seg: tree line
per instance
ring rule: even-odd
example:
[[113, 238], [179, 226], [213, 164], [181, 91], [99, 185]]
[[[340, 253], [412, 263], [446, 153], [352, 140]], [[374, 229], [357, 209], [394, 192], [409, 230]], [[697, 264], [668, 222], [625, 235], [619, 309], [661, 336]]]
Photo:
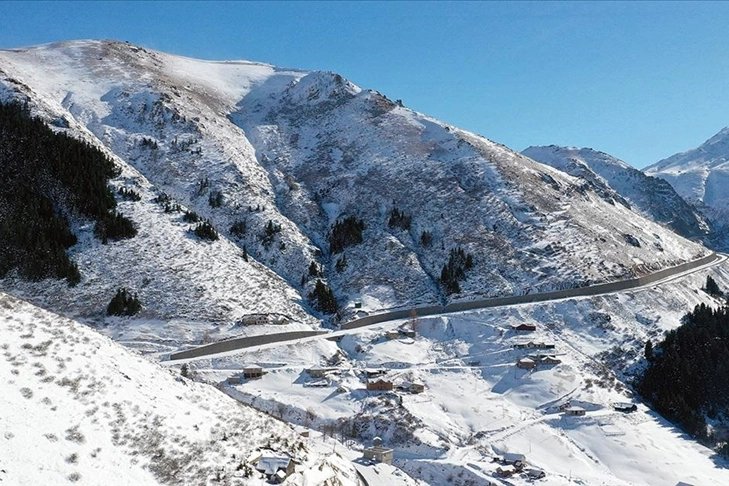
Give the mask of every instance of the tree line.
[[651, 341], [646, 342], [645, 353], [648, 367], [637, 382], [637, 390], [657, 411], [691, 435], [703, 441], [715, 442], [707, 428], [707, 418], [725, 420], [729, 418], [729, 325], [729, 310], [725, 307], [714, 309], [702, 303], [696, 307], [684, 317], [679, 327], [666, 333], [665, 338], [654, 346]]

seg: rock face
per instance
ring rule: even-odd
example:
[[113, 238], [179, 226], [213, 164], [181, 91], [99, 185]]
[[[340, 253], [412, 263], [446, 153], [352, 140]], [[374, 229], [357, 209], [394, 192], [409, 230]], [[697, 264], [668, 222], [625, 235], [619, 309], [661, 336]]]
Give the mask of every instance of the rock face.
[[[707, 250], [644, 217], [649, 211], [597, 180], [566, 174], [479, 136], [447, 125], [391, 101], [376, 91], [361, 89], [335, 73], [294, 71], [248, 62], [210, 62], [178, 57], [119, 42], [81, 41], [0, 52], [0, 100], [27, 100], [32, 111], [57, 129], [87, 141], [110, 155], [123, 172], [111, 184], [140, 192], [141, 201], [119, 201], [119, 209], [137, 224], [139, 235], [107, 246], [94, 239], [84, 220], [75, 221], [80, 243], [70, 249], [82, 275], [76, 288], [7, 280], [2, 286], [61, 310], [92, 318], [100, 316], [117, 288], [123, 286], [138, 292], [145, 318], [228, 322], [250, 313], [283, 313], [304, 327], [316, 326], [323, 307], [310, 297], [326, 295], [329, 288], [343, 309], [365, 300], [373, 310], [479, 296], [496, 296], [565, 288], [622, 278], [695, 258]], [[210, 221], [221, 237], [216, 241], [203, 241], [191, 234], [192, 225], [183, 216], [186, 210]], [[688, 220], [675, 224], [688, 236], [701, 231], [699, 222]], [[665, 223], [671, 212], [654, 219]]]

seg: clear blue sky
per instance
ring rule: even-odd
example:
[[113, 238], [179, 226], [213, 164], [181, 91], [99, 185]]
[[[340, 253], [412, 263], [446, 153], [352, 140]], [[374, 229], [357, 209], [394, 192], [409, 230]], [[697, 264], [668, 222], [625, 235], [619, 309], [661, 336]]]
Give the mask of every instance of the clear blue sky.
[[610, 153], [639, 168], [700, 144], [729, 123], [729, 3], [721, 2], [222, 2], [0, 2], [0, 48], [11, 48], [71, 39], [102, 38], [125, 40], [158, 50], [205, 59], [247, 59], [288, 67], [336, 71], [362, 87], [376, 89], [392, 99], [401, 99], [409, 107], [520, 150], [530, 145], [556, 144], [595, 148]]

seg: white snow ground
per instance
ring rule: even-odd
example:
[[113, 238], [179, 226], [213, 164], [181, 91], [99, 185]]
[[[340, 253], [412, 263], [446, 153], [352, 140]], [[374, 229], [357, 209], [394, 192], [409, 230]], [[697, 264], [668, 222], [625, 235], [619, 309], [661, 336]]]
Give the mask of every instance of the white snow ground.
[[0, 408], [0, 483], [16, 486], [68, 484], [107, 485], [198, 484], [268, 484], [256, 471], [246, 477], [245, 469], [254, 465], [249, 458], [265, 447], [290, 454], [302, 462], [285, 484], [308, 485], [359, 485], [355, 471], [349, 459], [333, 453], [318, 442], [302, 438], [288, 425], [238, 403], [211, 387], [180, 377], [177, 370], [171, 373], [80, 324], [45, 311], [5, 294], [0, 294], [0, 347], [2, 354]]

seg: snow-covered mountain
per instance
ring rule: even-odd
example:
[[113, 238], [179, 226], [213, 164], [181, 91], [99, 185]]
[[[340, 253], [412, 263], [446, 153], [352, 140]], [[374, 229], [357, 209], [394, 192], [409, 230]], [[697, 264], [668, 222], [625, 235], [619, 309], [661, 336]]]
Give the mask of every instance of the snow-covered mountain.
[[729, 194], [726, 189], [729, 178], [729, 126], [712, 137], [697, 148], [673, 155], [645, 168], [644, 172], [649, 175], [660, 177], [668, 181], [683, 198], [692, 203], [700, 202], [704, 205], [718, 209], [729, 209]]
[[664, 179], [670, 183], [682, 197], [699, 209], [709, 219], [713, 230], [709, 244], [718, 249], [726, 250], [729, 246], [729, 193], [727, 189], [729, 182], [729, 127], [727, 127], [696, 148], [666, 158], [644, 169], [646, 174]]
[[214, 484], [268, 485], [265, 477], [256, 470], [257, 457], [283, 453], [300, 462], [286, 484], [359, 485], [352, 463], [318, 443], [301, 437], [291, 426], [237, 402], [211, 387], [180, 376], [178, 370], [166, 370], [78, 323], [56, 315], [0, 292], [0, 329], [2, 353], [0, 407], [0, 483], [12, 485], [69, 484], [93, 485]]
[[[93, 238], [90, 225], [76, 221], [80, 242], [70, 250], [83, 276], [78, 287], [4, 279], [3, 288], [88, 321], [100, 318], [116, 287], [124, 286], [138, 292], [144, 308], [142, 317], [173, 324], [154, 327], [152, 340], [195, 341], [205, 332], [213, 339], [232, 333], [231, 323], [242, 315], [258, 312], [285, 314], [302, 329], [318, 325], [308, 299], [317, 279], [326, 281], [343, 307], [367, 299], [380, 309], [475, 296], [505, 295], [576, 286], [621, 278], [695, 258], [707, 251], [633, 211], [593, 184], [533, 161], [503, 146], [408, 109], [377, 92], [359, 88], [337, 74], [286, 69], [243, 61], [208, 62], [170, 55], [115, 41], [80, 41], [0, 51], [0, 100], [21, 99], [58, 130], [86, 140], [108, 153], [123, 170], [113, 186], [132, 188], [142, 196], [141, 201], [120, 201], [118, 208], [138, 225], [138, 237], [104, 245]], [[192, 236], [174, 203], [211, 221], [223, 238], [207, 243]], [[447, 295], [441, 282], [447, 263], [457, 283]]]
[[665, 180], [647, 175], [624, 162], [603, 152], [596, 151], [590, 148], [563, 147], [552, 145], [548, 146], [533, 146], [524, 150], [522, 154], [572, 175], [584, 179], [622, 204], [631, 207], [648, 218], [672, 229], [686, 238], [699, 238], [707, 235], [710, 229], [705, 219], [698, 210], [687, 203]]

